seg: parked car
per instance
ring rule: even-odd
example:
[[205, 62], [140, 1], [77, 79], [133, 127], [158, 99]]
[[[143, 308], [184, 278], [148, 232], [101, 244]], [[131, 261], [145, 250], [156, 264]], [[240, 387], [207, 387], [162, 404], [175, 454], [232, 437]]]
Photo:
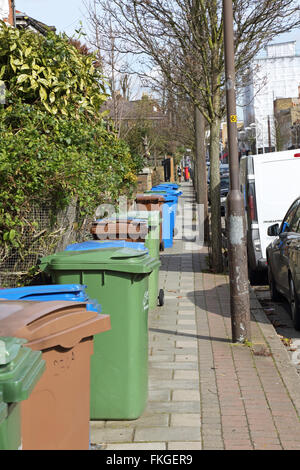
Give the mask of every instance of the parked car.
[[253, 285], [261, 274], [267, 274], [266, 249], [269, 244], [273, 241], [274, 237], [267, 234], [268, 227], [272, 224], [281, 223], [287, 209], [299, 194], [300, 164], [300, 149], [255, 155], [243, 156], [240, 161], [240, 177], [241, 191], [244, 197], [246, 216], [247, 245], [249, 276], [250, 281]]
[[227, 196], [229, 191], [230, 185], [230, 178], [229, 173], [224, 173], [221, 175], [220, 182], [220, 192], [221, 212], [221, 216], [225, 216], [226, 214], [226, 204]]
[[289, 300], [294, 325], [297, 330], [300, 330], [300, 195], [291, 205], [280, 226], [278, 223], [271, 225], [268, 229], [268, 235], [277, 237], [267, 248], [268, 277], [272, 300], [279, 300], [281, 295], [285, 296]]
[[[220, 177], [220, 198], [221, 212], [221, 216], [224, 216], [226, 212], [226, 201], [230, 186], [229, 173], [223, 173]], [[211, 203], [210, 190], [210, 188], [208, 188], [208, 200], [209, 204]]]
[[[220, 176], [221, 176], [228, 173], [229, 171], [229, 164], [220, 163]], [[208, 161], [207, 166], [207, 183], [209, 186], [210, 180], [210, 164]]]

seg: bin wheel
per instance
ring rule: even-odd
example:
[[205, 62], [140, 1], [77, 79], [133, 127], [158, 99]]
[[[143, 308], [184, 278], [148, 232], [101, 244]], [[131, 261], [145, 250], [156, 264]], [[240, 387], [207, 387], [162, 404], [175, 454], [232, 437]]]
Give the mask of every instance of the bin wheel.
[[165, 247], [164, 245], [164, 241], [163, 241], [161, 242], [160, 243], [160, 251], [164, 251]]
[[164, 304], [164, 290], [162, 289], [159, 290], [158, 302], [159, 306], [163, 306]]

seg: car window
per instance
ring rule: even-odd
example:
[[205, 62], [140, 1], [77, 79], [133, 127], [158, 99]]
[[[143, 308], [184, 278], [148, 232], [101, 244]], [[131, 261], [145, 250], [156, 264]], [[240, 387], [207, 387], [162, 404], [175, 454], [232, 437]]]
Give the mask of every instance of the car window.
[[229, 177], [223, 177], [220, 179], [220, 183], [221, 189], [224, 188], [229, 188], [230, 180], [229, 182]]
[[288, 211], [284, 219], [283, 220], [280, 231], [280, 233], [286, 232], [290, 232], [291, 230], [291, 224], [297, 208], [299, 203], [298, 199], [297, 201], [294, 202]]
[[296, 232], [300, 233], [300, 203], [298, 203], [298, 206], [295, 212], [293, 219], [291, 223], [290, 231], [292, 232]]

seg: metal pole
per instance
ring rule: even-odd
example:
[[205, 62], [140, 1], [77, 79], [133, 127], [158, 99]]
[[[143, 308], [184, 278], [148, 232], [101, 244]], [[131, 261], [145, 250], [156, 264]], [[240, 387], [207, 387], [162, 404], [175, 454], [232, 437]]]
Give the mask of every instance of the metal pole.
[[231, 313], [232, 337], [233, 342], [244, 343], [246, 340], [251, 341], [250, 320], [250, 311], [249, 288], [247, 260], [244, 202], [240, 189], [239, 176], [239, 162], [237, 136], [237, 125], [236, 104], [235, 81], [234, 46], [233, 25], [233, 13], [232, 0], [223, 0], [224, 30], [225, 75], [226, 79], [227, 122], [228, 134], [229, 163], [230, 177], [230, 188], [227, 199], [228, 254], [229, 262], [230, 295]]

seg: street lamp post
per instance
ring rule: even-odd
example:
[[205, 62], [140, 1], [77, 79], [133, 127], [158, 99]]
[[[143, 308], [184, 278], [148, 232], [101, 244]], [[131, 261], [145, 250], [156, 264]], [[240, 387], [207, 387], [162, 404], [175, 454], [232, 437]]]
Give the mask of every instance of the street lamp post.
[[228, 253], [229, 263], [230, 295], [232, 338], [233, 342], [244, 343], [251, 340], [249, 286], [247, 264], [246, 237], [244, 207], [244, 203], [239, 184], [239, 165], [237, 135], [236, 97], [235, 88], [236, 84], [235, 77], [234, 51], [233, 18], [232, 0], [223, 0], [224, 38], [225, 66], [226, 90], [227, 116], [228, 141], [229, 159], [230, 183], [230, 188], [227, 199]]

